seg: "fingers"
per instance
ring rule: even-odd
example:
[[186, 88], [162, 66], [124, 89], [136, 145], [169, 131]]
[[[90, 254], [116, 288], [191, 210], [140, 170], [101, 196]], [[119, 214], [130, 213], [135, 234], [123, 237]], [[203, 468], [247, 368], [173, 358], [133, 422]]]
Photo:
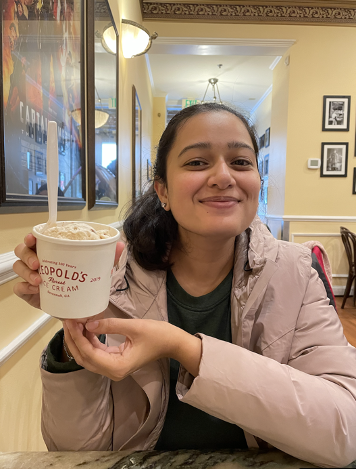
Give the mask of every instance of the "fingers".
[[13, 292], [19, 297], [23, 299], [28, 295], [31, 295], [39, 293], [39, 286], [34, 286], [27, 282], [18, 282], [13, 288]]
[[30, 233], [26, 235], [24, 239], [24, 242], [28, 247], [33, 249], [34, 252], [36, 248], [36, 239], [32, 233]]
[[19, 260], [18, 260], [14, 263], [13, 268], [14, 272], [19, 275], [19, 276], [30, 284], [34, 286], [38, 286], [42, 281], [42, 280], [38, 272], [27, 267], [27, 265], [23, 262]]
[[[65, 338], [66, 345], [67, 345], [69, 349], [71, 354], [74, 358], [77, 364], [83, 366], [83, 359], [72, 337], [71, 331], [72, 333], [73, 327], [69, 329], [69, 327], [66, 321], [63, 321], [63, 326]], [[81, 329], [79, 324], [78, 323], [75, 327], [80, 331], [80, 329]], [[84, 325], [81, 325], [82, 329]], [[74, 323], [76, 322], [71, 322]]]
[[120, 334], [129, 337], [137, 331], [137, 322], [133, 319], [128, 319], [108, 318], [110, 319], [97, 320], [93, 321], [89, 320], [85, 326], [87, 330], [95, 333], [96, 334]]
[[24, 263], [31, 269], [36, 270], [39, 268], [39, 261], [36, 254], [33, 249], [30, 248], [23, 243], [18, 245], [17, 245], [14, 251], [15, 255]]
[[125, 247], [125, 243], [121, 242], [117, 242], [116, 247], [115, 257], [114, 266], [118, 263], [122, 253]]

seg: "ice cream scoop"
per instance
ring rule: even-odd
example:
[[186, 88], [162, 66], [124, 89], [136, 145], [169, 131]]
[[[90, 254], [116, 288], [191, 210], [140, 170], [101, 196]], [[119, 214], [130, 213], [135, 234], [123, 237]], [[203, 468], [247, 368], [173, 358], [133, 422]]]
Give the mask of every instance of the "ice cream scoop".
[[42, 234], [50, 237], [63, 239], [74, 240], [96, 240], [110, 238], [111, 236], [108, 229], [104, 230], [96, 230], [92, 227], [86, 223], [74, 222], [59, 222], [54, 226], [44, 227]]

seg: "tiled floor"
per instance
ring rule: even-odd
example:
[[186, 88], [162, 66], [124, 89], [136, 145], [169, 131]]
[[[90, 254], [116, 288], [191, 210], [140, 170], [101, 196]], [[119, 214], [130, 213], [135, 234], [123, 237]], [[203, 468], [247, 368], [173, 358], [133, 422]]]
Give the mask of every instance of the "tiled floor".
[[341, 297], [336, 297], [336, 301], [337, 309], [339, 317], [344, 329], [344, 333], [349, 343], [356, 347], [356, 307], [353, 307], [353, 298], [351, 297], [348, 298], [344, 307], [344, 309], [341, 309], [341, 306], [343, 298]]

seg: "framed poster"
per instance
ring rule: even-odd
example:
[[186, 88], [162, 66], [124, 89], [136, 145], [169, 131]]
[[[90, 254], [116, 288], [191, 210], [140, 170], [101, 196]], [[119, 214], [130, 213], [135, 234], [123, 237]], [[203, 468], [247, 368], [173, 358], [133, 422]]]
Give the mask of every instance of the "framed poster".
[[261, 137], [260, 135], [259, 142], [259, 149], [260, 149], [264, 148], [265, 144], [265, 135], [264, 133]]
[[48, 210], [46, 152], [48, 121], [56, 121], [58, 128], [59, 180], [58, 182], [59, 208], [64, 210], [82, 208], [85, 204], [85, 195], [84, 118], [85, 114], [84, 87], [84, 0], [72, 0], [68, 2], [44, 2], [16, 0], [1, 0], [0, 25], [2, 40], [2, 49], [0, 49], [0, 68], [2, 79], [0, 86], [0, 212], [33, 212]]
[[87, 119], [88, 137], [88, 209], [101, 209], [116, 208], [118, 204], [118, 85], [118, 32], [107, 0], [93, 0], [88, 2], [87, 21], [87, 79], [88, 95], [92, 97], [88, 102], [88, 115]]
[[347, 177], [348, 146], [348, 142], [344, 143], [322, 143], [321, 161], [320, 174], [321, 177]]
[[132, 93], [132, 199], [142, 196], [142, 110], [140, 102], [135, 86], [133, 86]]
[[350, 110], [350, 106], [351, 96], [335, 96], [329, 95], [323, 97], [323, 122], [322, 131], [349, 131]]

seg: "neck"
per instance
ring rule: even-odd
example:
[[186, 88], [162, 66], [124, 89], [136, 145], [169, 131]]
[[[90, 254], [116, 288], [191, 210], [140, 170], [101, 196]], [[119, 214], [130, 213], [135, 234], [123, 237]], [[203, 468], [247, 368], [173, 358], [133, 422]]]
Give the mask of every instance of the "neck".
[[185, 291], [192, 295], [197, 297], [213, 291], [225, 278], [233, 267], [234, 261], [234, 250], [235, 238], [223, 239], [217, 240], [193, 234], [180, 234], [180, 243], [173, 246], [170, 255], [170, 262], [174, 263], [172, 267], [172, 271], [178, 282]]

